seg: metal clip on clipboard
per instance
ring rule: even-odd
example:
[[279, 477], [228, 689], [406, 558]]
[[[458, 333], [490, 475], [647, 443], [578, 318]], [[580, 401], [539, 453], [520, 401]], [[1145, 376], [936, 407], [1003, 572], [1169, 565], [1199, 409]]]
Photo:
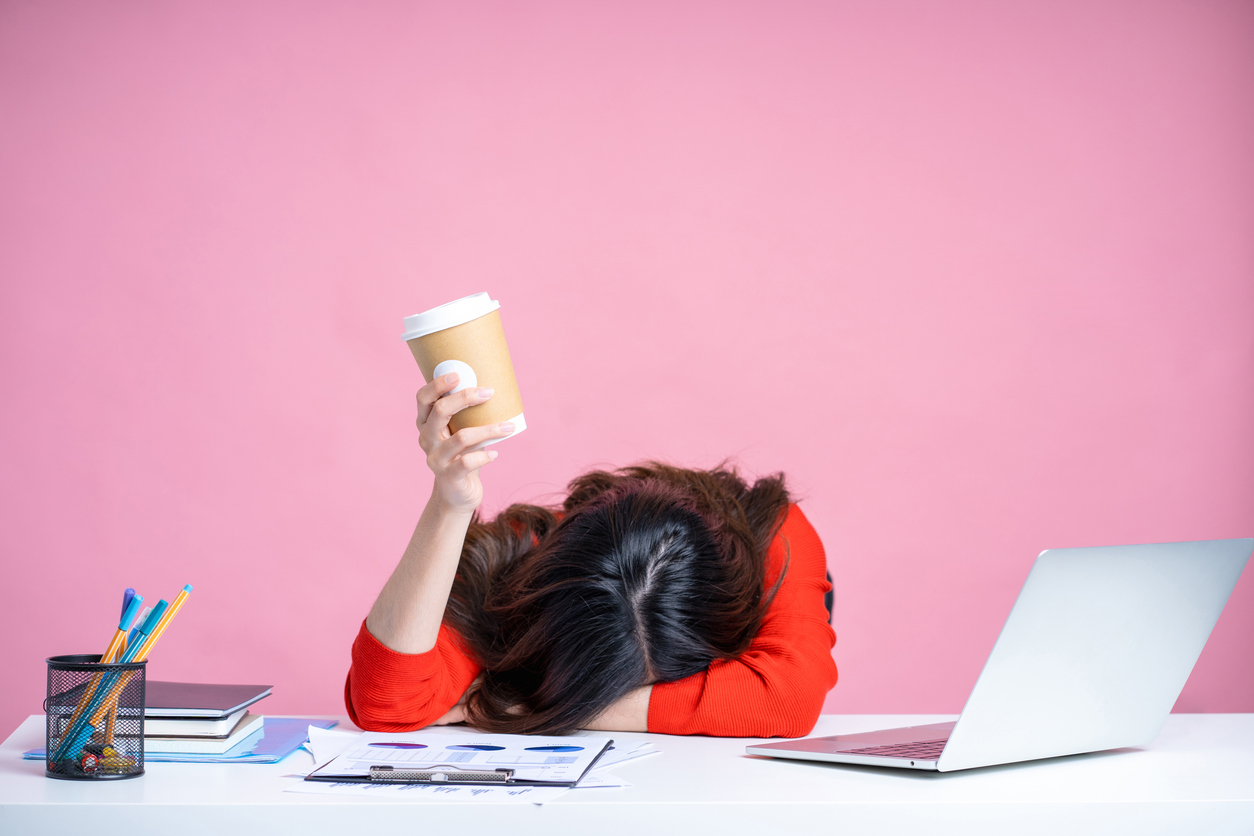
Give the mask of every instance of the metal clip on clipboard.
[[379, 783], [413, 783], [436, 784], [469, 783], [484, 784], [504, 784], [513, 782], [514, 769], [504, 768], [477, 771], [465, 770], [452, 765], [441, 764], [431, 767], [418, 770], [396, 769], [389, 765], [372, 765], [370, 768], [369, 781]]

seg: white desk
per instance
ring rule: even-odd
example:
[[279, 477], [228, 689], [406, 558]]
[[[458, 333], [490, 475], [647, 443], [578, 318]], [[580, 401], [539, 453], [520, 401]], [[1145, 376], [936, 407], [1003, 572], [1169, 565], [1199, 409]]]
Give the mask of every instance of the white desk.
[[[1236, 715], [1172, 715], [1160, 737], [1150, 747], [948, 774], [794, 762], [746, 756], [746, 740], [615, 733], [616, 739], [650, 737], [663, 754], [620, 766], [613, 771], [636, 786], [626, 789], [574, 791], [544, 806], [436, 804], [282, 792], [296, 780], [283, 776], [307, 769], [312, 758], [300, 751], [276, 765], [148, 764], [145, 777], [95, 784], [47, 779], [42, 761], [21, 761], [20, 752], [43, 746], [43, 717], [30, 716], [0, 748], [0, 834], [230, 834], [413, 834], [472, 834], [567, 833], [648, 836], [670, 833], [766, 836], [809, 833], [1046, 834], [1050, 836], [1182, 834], [1254, 835], [1254, 714]], [[898, 725], [939, 722], [948, 716], [823, 716], [813, 734], [848, 733]]]

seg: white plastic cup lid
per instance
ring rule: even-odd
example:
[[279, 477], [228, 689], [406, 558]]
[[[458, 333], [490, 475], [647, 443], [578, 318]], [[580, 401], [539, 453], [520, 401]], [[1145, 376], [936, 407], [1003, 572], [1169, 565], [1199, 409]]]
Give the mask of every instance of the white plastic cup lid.
[[421, 313], [404, 318], [404, 329], [403, 340], [407, 341], [462, 324], [478, 318], [500, 308], [499, 302], [490, 298], [488, 293], [483, 292], [461, 298]]

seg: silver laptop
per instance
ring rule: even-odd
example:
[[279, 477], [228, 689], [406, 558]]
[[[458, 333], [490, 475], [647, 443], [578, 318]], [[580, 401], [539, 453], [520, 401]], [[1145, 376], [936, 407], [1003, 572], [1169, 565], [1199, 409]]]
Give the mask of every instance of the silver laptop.
[[747, 746], [748, 753], [784, 758], [949, 771], [1149, 744], [1159, 733], [1254, 548], [1254, 538], [1195, 542], [1046, 550], [1039, 555], [959, 719], [953, 722]]

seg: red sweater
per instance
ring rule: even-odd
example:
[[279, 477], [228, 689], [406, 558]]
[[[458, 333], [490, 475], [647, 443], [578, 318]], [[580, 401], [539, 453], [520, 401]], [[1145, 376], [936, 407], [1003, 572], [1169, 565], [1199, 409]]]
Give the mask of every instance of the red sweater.
[[[766, 569], [768, 589], [787, 562], [787, 573], [749, 648], [735, 660], [716, 660], [704, 671], [674, 682], [653, 684], [646, 721], [649, 732], [743, 737], [801, 737], [813, 730], [827, 693], [837, 682], [837, 670], [830, 652], [836, 640], [822, 599], [827, 591], [825, 551], [816, 532], [797, 506], [793, 505], [769, 550]], [[349, 716], [360, 728], [381, 731], [408, 731], [429, 725], [455, 705], [481, 670], [464, 647], [461, 637], [445, 623], [440, 629], [435, 647], [422, 654], [403, 654], [387, 648], [367, 630], [364, 621], [352, 649], [352, 662], [344, 690]]]

